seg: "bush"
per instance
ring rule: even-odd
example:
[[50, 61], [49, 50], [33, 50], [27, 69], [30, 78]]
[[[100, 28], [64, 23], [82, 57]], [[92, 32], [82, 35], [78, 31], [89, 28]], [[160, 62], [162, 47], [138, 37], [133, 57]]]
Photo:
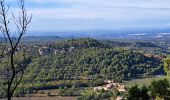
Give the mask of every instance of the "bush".
[[63, 96], [73, 96], [78, 95], [74, 92], [77, 90], [73, 89], [60, 89], [58, 95]]

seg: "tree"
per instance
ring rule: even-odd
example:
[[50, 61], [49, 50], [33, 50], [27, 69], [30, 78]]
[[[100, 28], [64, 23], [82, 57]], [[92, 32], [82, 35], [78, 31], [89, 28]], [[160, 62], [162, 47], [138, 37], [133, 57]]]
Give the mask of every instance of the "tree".
[[168, 77], [169, 75], [170, 77], [170, 58], [169, 57], [165, 59], [164, 60], [164, 70]]
[[162, 79], [164, 80], [153, 81], [150, 86], [150, 89], [152, 97], [156, 98], [157, 97], [161, 98], [165, 100], [169, 100], [170, 98], [170, 85], [168, 80], [166, 79]]
[[149, 90], [146, 86], [142, 86], [140, 90], [140, 96], [142, 99], [140, 100], [149, 100], [149, 96], [148, 92]]
[[127, 99], [130, 100], [149, 100], [148, 90], [146, 86], [142, 86], [140, 89], [137, 85], [133, 86], [132, 86], [128, 92], [128, 94]]
[[[8, 100], [12, 100], [11, 99], [16, 89], [21, 82], [27, 66], [26, 64], [27, 64], [28, 59], [26, 59], [25, 51], [22, 47], [22, 50], [18, 50], [19, 48], [19, 44], [24, 34], [26, 34], [28, 27], [29, 29], [28, 25], [31, 23], [32, 15], [28, 15], [27, 11], [25, 8], [25, 1], [23, 0], [19, 0], [19, 4], [20, 10], [19, 14], [17, 16], [12, 13], [9, 12], [9, 6], [6, 6], [5, 0], [0, 0], [0, 17], [1, 31], [3, 35], [5, 42], [3, 42], [4, 46], [4, 50], [1, 54], [1, 59], [0, 57], [1, 63], [0, 61], [1, 65], [0, 70], [1, 68], [0, 77], [1, 87], [4, 91], [5, 92], [8, 99]], [[11, 33], [11, 31], [10, 24], [12, 23], [11, 19], [15, 22], [16, 27], [17, 31], [15, 34]], [[22, 58], [19, 59], [17, 56], [21, 53], [22, 53]], [[17, 37], [16, 34], [16, 33], [18, 33]], [[10, 18], [9, 17], [13, 16]], [[14, 34], [15, 36], [13, 36]]]

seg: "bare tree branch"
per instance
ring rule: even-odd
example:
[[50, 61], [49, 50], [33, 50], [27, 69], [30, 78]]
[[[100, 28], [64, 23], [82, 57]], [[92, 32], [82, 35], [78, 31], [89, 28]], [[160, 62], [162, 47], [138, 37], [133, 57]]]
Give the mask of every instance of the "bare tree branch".
[[[3, 71], [6, 71], [6, 77], [4, 80], [6, 84], [7, 81], [7, 89], [2, 87], [5, 91], [7, 95], [8, 99], [9, 100], [11, 100], [11, 98], [13, 95], [16, 89], [19, 85], [21, 82], [23, 78], [24, 73], [26, 69], [25, 58], [25, 51], [24, 53], [24, 57], [23, 62], [21, 62], [17, 59], [16, 55], [17, 49], [23, 35], [26, 34], [28, 27], [28, 26], [31, 22], [32, 18], [32, 15], [29, 16], [26, 9], [25, 8], [25, 1], [23, 0], [19, 0], [19, 5], [21, 13], [16, 17], [13, 12], [12, 14], [12, 18], [14, 21], [17, 28], [18, 36], [19, 37], [14, 37], [10, 36], [12, 35], [10, 31], [9, 24], [10, 26], [11, 21], [9, 18], [8, 14], [10, 14], [9, 11], [10, 6], [6, 6], [5, 1], [6, 0], [0, 0], [0, 21], [1, 27], [0, 29], [3, 34], [4, 42], [3, 44], [4, 46], [2, 50], [2, 52], [0, 56], [2, 55], [6, 55], [4, 57], [5, 59], [3, 60], [7, 60], [8, 59], [7, 63], [4, 67]], [[11, 49], [8, 49], [7, 53], [3, 53], [5, 52], [7, 47]], [[4, 84], [3, 80], [1, 85], [5, 85]], [[5, 58], [6, 57], [8, 58]]]

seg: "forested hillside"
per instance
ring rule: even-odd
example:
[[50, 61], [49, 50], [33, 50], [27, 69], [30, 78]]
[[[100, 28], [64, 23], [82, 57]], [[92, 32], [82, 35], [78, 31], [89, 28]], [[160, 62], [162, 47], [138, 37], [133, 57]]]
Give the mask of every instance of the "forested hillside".
[[124, 50], [119, 50], [103, 48], [97, 48], [92, 47], [88, 48], [83, 48], [75, 49], [71, 52], [69, 52], [53, 55], [48, 55], [40, 57], [33, 59], [33, 61], [30, 65], [29, 69], [30, 73], [28, 73], [29, 75], [28, 74], [29, 77], [36, 76], [35, 80], [38, 81], [46, 81], [61, 80], [84, 79], [82, 78], [89, 79], [93, 78], [92, 79], [96, 77], [106, 79], [114, 79], [118, 80], [125, 79], [129, 79], [137, 77], [143, 75], [152, 75], [157, 74], [161, 71], [163, 67], [160, 60], [155, 58], [151, 58], [147, 57], [142, 54], [135, 52]]
[[[163, 71], [162, 59], [156, 58], [154, 56], [148, 57], [141, 53], [134, 51], [126, 49], [119, 48], [114, 46], [107, 43], [92, 39], [72, 39], [70, 40], [66, 40], [55, 43], [48, 44], [44, 44], [44, 46], [33, 46], [36, 44], [32, 44], [32, 46], [26, 46], [29, 51], [27, 51], [28, 55], [31, 59], [30, 61], [20, 88], [17, 90], [16, 95], [29, 93], [33, 93], [34, 90], [49, 89], [62, 88], [66, 86], [68, 88], [73, 86], [78, 87], [84, 87], [95, 86], [103, 84], [104, 80], [108, 80], [109, 79], [114, 80], [120, 82], [123, 80], [127, 80], [139, 77], [154, 75], [165, 73]], [[33, 55], [36, 51], [37, 53]]]

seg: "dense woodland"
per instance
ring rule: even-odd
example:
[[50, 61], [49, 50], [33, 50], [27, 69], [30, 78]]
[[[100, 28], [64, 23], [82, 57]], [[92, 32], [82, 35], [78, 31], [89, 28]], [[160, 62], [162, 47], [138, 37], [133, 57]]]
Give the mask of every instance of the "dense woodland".
[[[163, 67], [162, 54], [156, 51], [163, 51], [165, 50], [161, 47], [151, 43], [138, 42], [128, 43], [116, 41], [116, 42], [111, 41], [107, 41], [101, 40], [89, 39], [78, 39], [62, 40], [54, 42], [29, 42], [29, 44], [26, 42], [22, 42], [18, 48], [18, 54], [21, 54], [20, 48], [26, 48], [26, 55], [28, 67], [25, 74], [21, 84], [15, 93], [15, 96], [20, 96], [37, 92], [38, 90], [51, 89], [79, 88], [92, 87], [104, 84], [104, 80], [114, 80], [120, 82], [141, 77], [145, 77], [157, 75], [163, 75], [164, 73]], [[1, 65], [6, 62], [5, 59], [1, 59]], [[3, 96], [6, 94], [1, 91], [0, 95]], [[159, 55], [154, 57], [155, 53]], [[150, 54], [149, 56], [145, 54]]]

